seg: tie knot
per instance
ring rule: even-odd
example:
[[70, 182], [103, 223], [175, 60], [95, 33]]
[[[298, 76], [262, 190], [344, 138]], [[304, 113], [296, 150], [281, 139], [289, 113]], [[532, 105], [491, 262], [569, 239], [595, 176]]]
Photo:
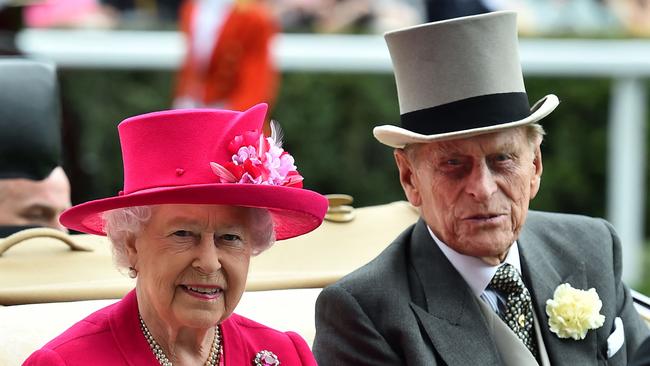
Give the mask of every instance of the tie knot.
[[516, 269], [512, 265], [505, 263], [498, 268], [490, 283], [493, 288], [502, 292], [507, 295], [514, 294], [519, 294], [525, 291], [526, 289], [521, 277]]

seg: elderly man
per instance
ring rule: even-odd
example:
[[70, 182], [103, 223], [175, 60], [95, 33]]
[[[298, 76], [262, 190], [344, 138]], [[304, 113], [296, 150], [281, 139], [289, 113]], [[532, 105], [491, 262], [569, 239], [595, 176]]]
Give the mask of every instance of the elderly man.
[[579, 216], [528, 211], [529, 203], [538, 192], [543, 165], [540, 147], [544, 131], [537, 122], [552, 112], [559, 102], [556, 96], [550, 94], [529, 108], [517, 51], [516, 16], [513, 12], [498, 12], [421, 25], [385, 34], [394, 67], [401, 114], [401, 126], [377, 126], [373, 133], [380, 142], [393, 148], [402, 186], [409, 201], [420, 210], [421, 220], [405, 231], [375, 260], [323, 290], [316, 304], [316, 334], [313, 350], [320, 365], [518, 365], [626, 365], [628, 356], [649, 333], [634, 309], [628, 288], [621, 282], [621, 246], [613, 227], [603, 220]]
[[35, 226], [64, 229], [58, 222], [59, 214], [71, 205], [69, 179], [60, 165], [61, 144], [59, 100], [56, 73], [53, 65], [19, 58], [6, 58], [0, 61], [0, 237], [4, 237], [22, 229]]

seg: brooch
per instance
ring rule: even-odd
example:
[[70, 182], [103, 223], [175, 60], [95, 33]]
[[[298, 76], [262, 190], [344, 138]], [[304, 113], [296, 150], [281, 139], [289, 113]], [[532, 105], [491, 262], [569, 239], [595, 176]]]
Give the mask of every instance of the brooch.
[[267, 350], [262, 350], [256, 354], [254, 361], [254, 365], [257, 366], [279, 366], [280, 362], [275, 354]]

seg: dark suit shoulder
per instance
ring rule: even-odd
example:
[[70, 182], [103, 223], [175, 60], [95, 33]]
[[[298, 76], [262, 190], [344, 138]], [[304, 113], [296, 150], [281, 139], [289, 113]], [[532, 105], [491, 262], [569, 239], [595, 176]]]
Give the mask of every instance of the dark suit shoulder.
[[552, 226], [559, 228], [569, 228], [574, 229], [582, 227], [586, 227], [592, 229], [608, 230], [609, 224], [602, 218], [591, 217], [577, 214], [557, 213], [531, 210], [529, 211], [526, 223], [527, 226], [532, 226], [536, 228]]
[[[547, 245], [552, 246], [551, 250], [557, 250], [561, 252], [572, 251], [580, 251], [590, 248], [597, 247], [601, 250], [597, 254], [611, 254], [612, 246], [616, 244], [613, 239], [616, 235], [613, 226], [604, 219], [572, 214], [555, 213], [536, 211], [530, 211], [527, 218], [524, 228], [520, 237], [520, 241], [525, 245], [527, 240], [532, 238], [543, 242]], [[602, 253], [603, 250], [608, 253]]]

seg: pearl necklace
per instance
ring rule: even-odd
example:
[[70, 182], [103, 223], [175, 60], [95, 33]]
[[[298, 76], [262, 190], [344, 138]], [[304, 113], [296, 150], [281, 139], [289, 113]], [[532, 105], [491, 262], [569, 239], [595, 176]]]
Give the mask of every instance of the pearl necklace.
[[[151, 349], [160, 365], [165, 366], [173, 366], [172, 362], [168, 359], [161, 346], [157, 343], [148, 329], [139, 313], [138, 315], [141, 329]], [[219, 326], [215, 326], [215, 331], [214, 340], [208, 357], [203, 366], [218, 366], [223, 350], [221, 342], [221, 331]]]

